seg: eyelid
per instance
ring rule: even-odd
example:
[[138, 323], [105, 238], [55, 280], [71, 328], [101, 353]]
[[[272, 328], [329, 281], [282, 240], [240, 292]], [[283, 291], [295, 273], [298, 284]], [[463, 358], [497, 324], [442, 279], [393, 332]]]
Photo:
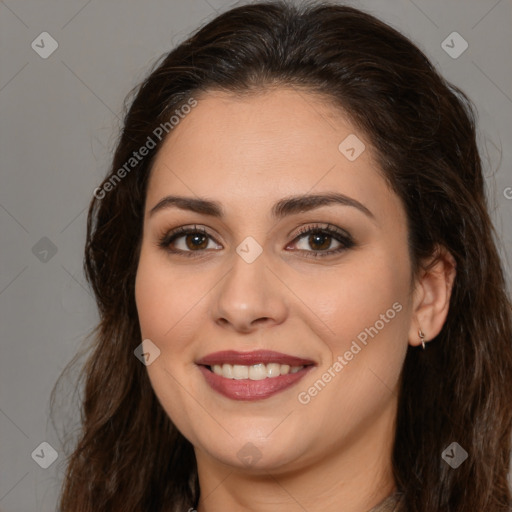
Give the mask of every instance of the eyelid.
[[352, 236], [345, 230], [329, 223], [323, 225], [316, 223], [313, 225], [309, 224], [301, 228], [287, 247], [291, 244], [295, 244], [299, 240], [309, 234], [310, 235], [316, 233], [325, 234], [338, 242], [341, 246], [336, 249], [331, 249], [323, 251], [315, 250], [308, 251], [299, 249], [298, 251], [304, 254], [305, 257], [316, 258], [320, 258], [338, 255], [347, 250], [352, 248], [356, 245]]
[[[158, 246], [165, 248], [173, 241], [183, 236], [193, 233], [200, 233], [208, 237], [218, 245], [222, 245], [216, 239], [209, 231], [202, 226], [198, 226], [197, 224], [186, 225], [180, 226], [176, 228], [163, 230], [158, 236]], [[195, 252], [193, 251], [184, 251], [187, 252]]]
[[310, 232], [321, 231], [327, 232], [331, 234], [335, 234], [348, 239], [352, 240], [352, 237], [349, 232], [330, 223], [310, 223], [299, 228], [294, 238], [294, 240], [302, 235], [306, 234]]
[[[300, 227], [286, 247], [288, 247], [307, 235], [318, 233], [325, 234], [338, 242], [342, 246], [337, 249], [331, 249], [323, 251], [319, 250], [307, 250], [301, 249], [295, 250], [301, 253], [307, 254], [308, 257], [321, 257], [338, 254], [353, 247], [355, 243], [349, 232], [330, 223], [317, 223], [306, 224]], [[195, 252], [200, 258], [201, 254], [212, 250], [204, 249], [195, 251], [191, 250], [184, 251], [180, 249], [169, 249], [171, 243], [180, 238], [189, 234], [200, 233], [204, 235], [218, 245], [222, 245], [204, 227], [194, 224], [192, 225], [184, 225], [170, 230], [166, 230], [158, 237], [159, 241], [157, 245], [171, 254], [179, 254], [187, 256], [192, 256]]]

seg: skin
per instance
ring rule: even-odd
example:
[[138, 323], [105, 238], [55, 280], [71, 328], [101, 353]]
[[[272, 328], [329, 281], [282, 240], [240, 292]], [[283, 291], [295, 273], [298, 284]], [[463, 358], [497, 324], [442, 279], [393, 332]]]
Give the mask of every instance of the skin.
[[[418, 328], [422, 328], [427, 341], [437, 335], [445, 321], [454, 274], [449, 255], [443, 253], [428, 272], [422, 272], [412, 281], [407, 242], [406, 215], [398, 196], [389, 189], [376, 164], [369, 140], [355, 129], [341, 113], [315, 95], [282, 87], [243, 98], [213, 91], [198, 99], [198, 104], [173, 130], [156, 157], [148, 185], [142, 243], [136, 282], [136, 298], [142, 339], [150, 339], [162, 353], [147, 369], [152, 386], [166, 413], [195, 448], [201, 488], [200, 512], [224, 510], [259, 511], [336, 511], [365, 512], [380, 502], [395, 489], [390, 463], [395, 424], [399, 378], [408, 345], [419, 345]], [[267, 349], [313, 360], [317, 365], [299, 383], [267, 399], [250, 402], [231, 400], [210, 389], [194, 361], [210, 353], [228, 349], [242, 351]], [[374, 214], [372, 218], [353, 206], [329, 205], [276, 220], [269, 215], [273, 204], [286, 196], [337, 191], [358, 201]], [[364, 329], [374, 325], [397, 302], [403, 307], [306, 405], [298, 400], [350, 347]], [[321, 246], [308, 243], [308, 234], [297, 240], [299, 228], [330, 223], [350, 233], [356, 245], [337, 254], [318, 258], [306, 257]], [[148, 214], [161, 199], [170, 194], [220, 201], [226, 213], [222, 219], [173, 207]], [[175, 248], [195, 252], [191, 257], [169, 253], [158, 245], [161, 235], [179, 226], [203, 227], [210, 233], [199, 250], [183, 235], [172, 243]], [[367, 147], [355, 161], [349, 161], [337, 148], [349, 134], [355, 134]], [[248, 235], [254, 238], [264, 251], [253, 263], [247, 263], [235, 250]], [[246, 444], [258, 460], [248, 465], [237, 454]], [[337, 249], [341, 244], [328, 238], [323, 250]]]

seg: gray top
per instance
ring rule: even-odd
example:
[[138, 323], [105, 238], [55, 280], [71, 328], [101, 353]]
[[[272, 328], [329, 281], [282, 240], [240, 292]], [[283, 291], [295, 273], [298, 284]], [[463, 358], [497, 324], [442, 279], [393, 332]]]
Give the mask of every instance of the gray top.
[[401, 500], [400, 499], [402, 495], [396, 490], [394, 493], [386, 498], [370, 510], [367, 512], [398, 512], [398, 506]]

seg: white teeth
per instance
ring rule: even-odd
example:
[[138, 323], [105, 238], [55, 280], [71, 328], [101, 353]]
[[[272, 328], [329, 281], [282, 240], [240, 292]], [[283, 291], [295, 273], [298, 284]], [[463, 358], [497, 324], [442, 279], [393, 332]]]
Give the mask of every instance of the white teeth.
[[267, 372], [266, 376], [270, 378], [273, 377], [279, 376], [281, 374], [280, 371], [281, 365], [276, 363], [271, 363], [266, 365]]
[[252, 380], [262, 380], [266, 378], [267, 376], [267, 370], [265, 365], [263, 364], [258, 364], [249, 367], [249, 373], [248, 371], [249, 379]]
[[262, 380], [266, 378], [272, 378], [291, 373], [296, 373], [305, 367], [301, 366], [290, 367], [289, 365], [276, 363], [270, 363], [266, 365], [262, 363], [249, 366], [241, 365], [232, 365], [226, 363], [222, 365], [212, 365], [211, 368], [214, 373], [225, 378], [239, 380], [249, 379], [250, 380]]
[[249, 377], [249, 368], [248, 366], [238, 365], [233, 365], [233, 378], [237, 380], [248, 379]]
[[234, 378], [233, 369], [232, 365], [228, 364], [223, 364], [221, 370], [221, 375], [224, 375], [225, 377], [233, 379]]
[[213, 372], [218, 375], [223, 375], [223, 370], [221, 366], [219, 365], [213, 365], [212, 368]]
[[290, 372], [290, 366], [288, 365], [281, 365], [280, 371], [282, 375], [287, 374]]

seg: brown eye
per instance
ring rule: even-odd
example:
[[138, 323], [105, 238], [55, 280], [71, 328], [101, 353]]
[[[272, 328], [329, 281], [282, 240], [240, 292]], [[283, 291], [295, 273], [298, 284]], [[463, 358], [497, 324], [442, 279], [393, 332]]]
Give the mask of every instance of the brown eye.
[[[355, 245], [354, 241], [349, 234], [333, 226], [329, 225], [325, 227], [311, 226], [302, 229], [299, 234], [294, 240], [293, 245], [295, 246], [308, 257], [321, 257], [339, 253], [345, 250], [349, 249]], [[333, 243], [337, 244], [334, 249], [331, 249]]]
[[[216, 242], [203, 228], [198, 228], [194, 226], [194, 228], [189, 228], [181, 227], [168, 233], [162, 237], [158, 245], [170, 253], [179, 253], [188, 256], [195, 252], [202, 252], [209, 248], [209, 242]], [[214, 244], [211, 248], [217, 248]]]
[[[202, 234], [190, 234], [184, 235], [185, 243], [186, 247], [192, 250], [197, 249], [206, 249], [208, 243], [207, 236]], [[176, 238], [181, 238], [180, 236]]]
[[307, 243], [315, 250], [325, 250], [330, 248], [333, 238], [331, 235], [323, 233], [315, 233], [309, 235], [307, 239]]

